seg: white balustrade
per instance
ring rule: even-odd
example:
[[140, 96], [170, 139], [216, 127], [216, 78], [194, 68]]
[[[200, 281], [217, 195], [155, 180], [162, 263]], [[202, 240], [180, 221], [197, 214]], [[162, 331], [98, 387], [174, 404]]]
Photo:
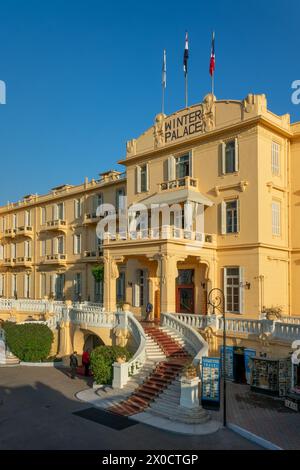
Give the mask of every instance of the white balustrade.
[[187, 314], [175, 313], [177, 314], [172, 314], [177, 318], [186, 324], [194, 328], [204, 329], [208, 326], [215, 326], [217, 321], [217, 317], [214, 315], [205, 315]]
[[93, 308], [85, 310], [86, 309], [82, 309], [71, 308], [69, 311], [69, 315], [70, 321], [76, 324], [88, 324], [89, 326], [102, 327], [113, 327], [117, 325], [116, 313], [110, 312], [96, 311]]
[[131, 312], [117, 312], [118, 319], [118, 323], [120, 327], [127, 327], [131, 333], [138, 347], [134, 355], [128, 362], [120, 364], [118, 363], [114, 363], [113, 368], [113, 388], [123, 388], [126, 384], [131, 376], [135, 375], [140, 369], [146, 361], [146, 336], [144, 331], [141, 325]]
[[195, 354], [193, 361], [195, 365], [201, 364], [201, 358], [208, 355], [208, 344], [200, 334], [191, 326], [185, 323], [181, 320], [175, 315], [165, 313], [161, 313], [161, 325], [169, 328], [180, 334], [189, 344], [192, 348]]
[[276, 339], [280, 339], [288, 341], [292, 341], [298, 339], [300, 340], [300, 324], [285, 323], [281, 321], [276, 321], [275, 324], [274, 328], [274, 332], [273, 334]]

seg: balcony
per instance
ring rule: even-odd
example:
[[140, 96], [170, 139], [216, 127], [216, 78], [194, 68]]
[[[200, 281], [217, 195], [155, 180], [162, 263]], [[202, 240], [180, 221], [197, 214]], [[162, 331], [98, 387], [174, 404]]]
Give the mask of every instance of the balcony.
[[5, 258], [3, 262], [3, 266], [7, 267], [11, 267], [15, 266], [16, 260], [16, 258]]
[[96, 212], [92, 212], [94, 213], [89, 213], [84, 215], [84, 224], [90, 224], [97, 223], [100, 219], [101, 218], [96, 215]]
[[192, 178], [192, 177], [187, 176], [185, 177], [176, 179], [163, 182], [159, 184], [159, 191], [173, 190], [180, 189], [197, 189], [198, 187], [198, 181], [196, 178]]
[[4, 232], [4, 236], [7, 238], [14, 238], [16, 234], [17, 230], [16, 228], [9, 228], [11, 229], [6, 229]]
[[14, 235], [18, 236], [31, 237], [33, 236], [33, 227], [31, 226], [21, 226], [16, 229], [16, 234]]
[[58, 265], [65, 265], [67, 261], [67, 255], [65, 254], [50, 254], [43, 257], [42, 262], [43, 264]]
[[31, 257], [17, 257], [16, 260], [15, 264], [16, 266], [25, 267], [31, 267], [33, 261]]
[[162, 240], [170, 240], [188, 242], [193, 242], [197, 246], [216, 246], [216, 235], [207, 233], [197, 232], [193, 230], [188, 230], [168, 225], [154, 229], [150, 229], [138, 230], [134, 232], [125, 232], [114, 235], [107, 233], [104, 243], [105, 245], [115, 243], [143, 241]]
[[47, 222], [41, 227], [41, 231], [66, 231], [67, 227], [67, 224], [65, 220], [59, 219], [55, 219], [57, 220], [52, 220]]
[[94, 262], [100, 260], [103, 255], [103, 248], [97, 248], [96, 250], [90, 251], [84, 251], [83, 256], [83, 261], [88, 262]]

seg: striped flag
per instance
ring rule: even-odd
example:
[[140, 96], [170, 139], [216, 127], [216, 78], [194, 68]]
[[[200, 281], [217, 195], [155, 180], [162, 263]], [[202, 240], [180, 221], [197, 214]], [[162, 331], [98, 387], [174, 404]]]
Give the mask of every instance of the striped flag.
[[162, 74], [162, 84], [163, 88], [166, 88], [166, 78], [167, 80], [166, 73], [166, 51], [164, 48], [163, 55]]
[[215, 69], [215, 34], [213, 31], [212, 36], [211, 53], [210, 59], [209, 70], [210, 75], [213, 76]]
[[186, 31], [185, 40], [185, 45], [183, 61], [183, 68], [185, 77], [187, 76], [188, 68], [189, 49], [188, 40], [188, 34]]

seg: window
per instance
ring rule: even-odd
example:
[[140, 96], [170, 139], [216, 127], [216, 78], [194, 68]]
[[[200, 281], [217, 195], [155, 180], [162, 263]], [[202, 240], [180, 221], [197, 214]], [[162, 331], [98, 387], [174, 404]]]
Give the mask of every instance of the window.
[[64, 220], [64, 203], [59, 203], [55, 205], [53, 209], [54, 210], [53, 217], [54, 220]]
[[93, 216], [96, 216], [96, 212], [98, 207], [103, 204], [103, 197], [102, 193], [100, 193], [92, 196], [92, 212]]
[[148, 163], [136, 167], [136, 192], [138, 193], [143, 192], [147, 192], [149, 189], [149, 167]]
[[120, 210], [124, 210], [125, 208], [125, 199], [124, 201], [125, 193], [125, 189], [123, 188], [121, 188], [116, 191], [116, 208], [117, 212], [120, 208]]
[[25, 241], [24, 244], [24, 255], [26, 258], [30, 258], [31, 256], [31, 242], [29, 241]]
[[123, 271], [121, 271], [119, 276], [116, 281], [117, 297], [117, 302], [120, 302], [125, 301], [125, 272]]
[[272, 142], [271, 160], [272, 172], [273, 175], [279, 175], [280, 169], [280, 145], [276, 142]]
[[222, 143], [222, 174], [227, 174], [237, 172], [239, 168], [238, 153], [238, 140], [236, 137], [236, 139]]
[[183, 178], [187, 176], [191, 176], [190, 173], [190, 156], [191, 155], [188, 154], [175, 158], [175, 164], [176, 170], [175, 168], [176, 174], [176, 179]]
[[42, 257], [46, 256], [46, 240], [41, 240], [41, 256], [44, 256]]
[[41, 273], [40, 276], [40, 296], [42, 299], [47, 295], [46, 286], [46, 273]]
[[4, 245], [0, 244], [0, 260], [3, 260], [4, 258]]
[[29, 274], [25, 274], [24, 277], [24, 297], [26, 298], [30, 298], [30, 293], [31, 275]]
[[94, 301], [96, 302], [103, 303], [103, 281], [96, 281], [95, 279], [94, 284]]
[[279, 236], [280, 236], [281, 232], [281, 206], [280, 202], [276, 201], [273, 201], [272, 204], [272, 235]]
[[5, 280], [5, 276], [6, 275], [2, 274], [0, 276], [0, 297], [3, 297], [4, 295], [4, 290]]
[[29, 211], [25, 211], [25, 224], [24, 224], [27, 228], [27, 226], [31, 226], [31, 211], [27, 210]]
[[136, 281], [133, 287], [133, 305], [136, 307], [140, 307], [146, 305], [147, 301], [146, 282], [145, 270], [138, 269], [136, 272]]
[[75, 234], [74, 237], [74, 254], [80, 254], [81, 252], [81, 234]]
[[55, 296], [57, 300], [63, 300], [64, 294], [65, 276], [64, 274], [56, 274], [55, 277]]
[[80, 299], [81, 295], [81, 273], [75, 273], [74, 285], [74, 289], [75, 299], [78, 300]]
[[0, 220], [0, 232], [4, 232], [4, 217], [1, 217]]
[[15, 259], [17, 256], [17, 250], [16, 243], [12, 243], [11, 246], [11, 258]]
[[225, 267], [224, 270], [224, 282], [225, 304], [225, 309], [227, 313], [243, 313], [243, 268], [239, 267]]
[[64, 238], [63, 236], [59, 236], [58, 238], [57, 236], [56, 242], [57, 254], [64, 254]]
[[41, 217], [40, 221], [41, 219], [41, 223], [42, 225], [46, 224], [46, 207], [41, 207], [41, 211], [40, 213]]
[[148, 180], [147, 182], [148, 176], [147, 165], [142, 165], [141, 168], [141, 192], [144, 192], [148, 190]]
[[222, 208], [222, 227], [221, 234], [236, 233], [239, 231], [239, 201], [240, 200], [236, 199], [231, 201], [223, 201], [221, 206]]
[[12, 219], [12, 228], [15, 229], [17, 228], [17, 214], [13, 214]]
[[80, 217], [81, 217], [82, 213], [82, 203], [81, 199], [75, 199], [74, 202], [74, 218], [76, 219]]
[[11, 293], [12, 297], [17, 297], [17, 276], [16, 274], [12, 274], [12, 276], [11, 281], [12, 279], [11, 288]]

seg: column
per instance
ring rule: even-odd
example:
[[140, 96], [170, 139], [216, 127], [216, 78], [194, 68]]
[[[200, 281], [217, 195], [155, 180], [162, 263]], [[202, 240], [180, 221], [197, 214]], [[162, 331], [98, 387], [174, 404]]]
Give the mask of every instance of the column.
[[116, 311], [116, 280], [119, 276], [118, 263], [123, 262], [124, 258], [123, 256], [113, 257], [109, 255], [103, 256], [104, 264], [104, 307], [107, 312], [112, 312]]
[[161, 308], [162, 312], [169, 313], [176, 312], [176, 279], [178, 275], [177, 265], [178, 259], [174, 254], [161, 254], [159, 263], [160, 265], [161, 287]]

